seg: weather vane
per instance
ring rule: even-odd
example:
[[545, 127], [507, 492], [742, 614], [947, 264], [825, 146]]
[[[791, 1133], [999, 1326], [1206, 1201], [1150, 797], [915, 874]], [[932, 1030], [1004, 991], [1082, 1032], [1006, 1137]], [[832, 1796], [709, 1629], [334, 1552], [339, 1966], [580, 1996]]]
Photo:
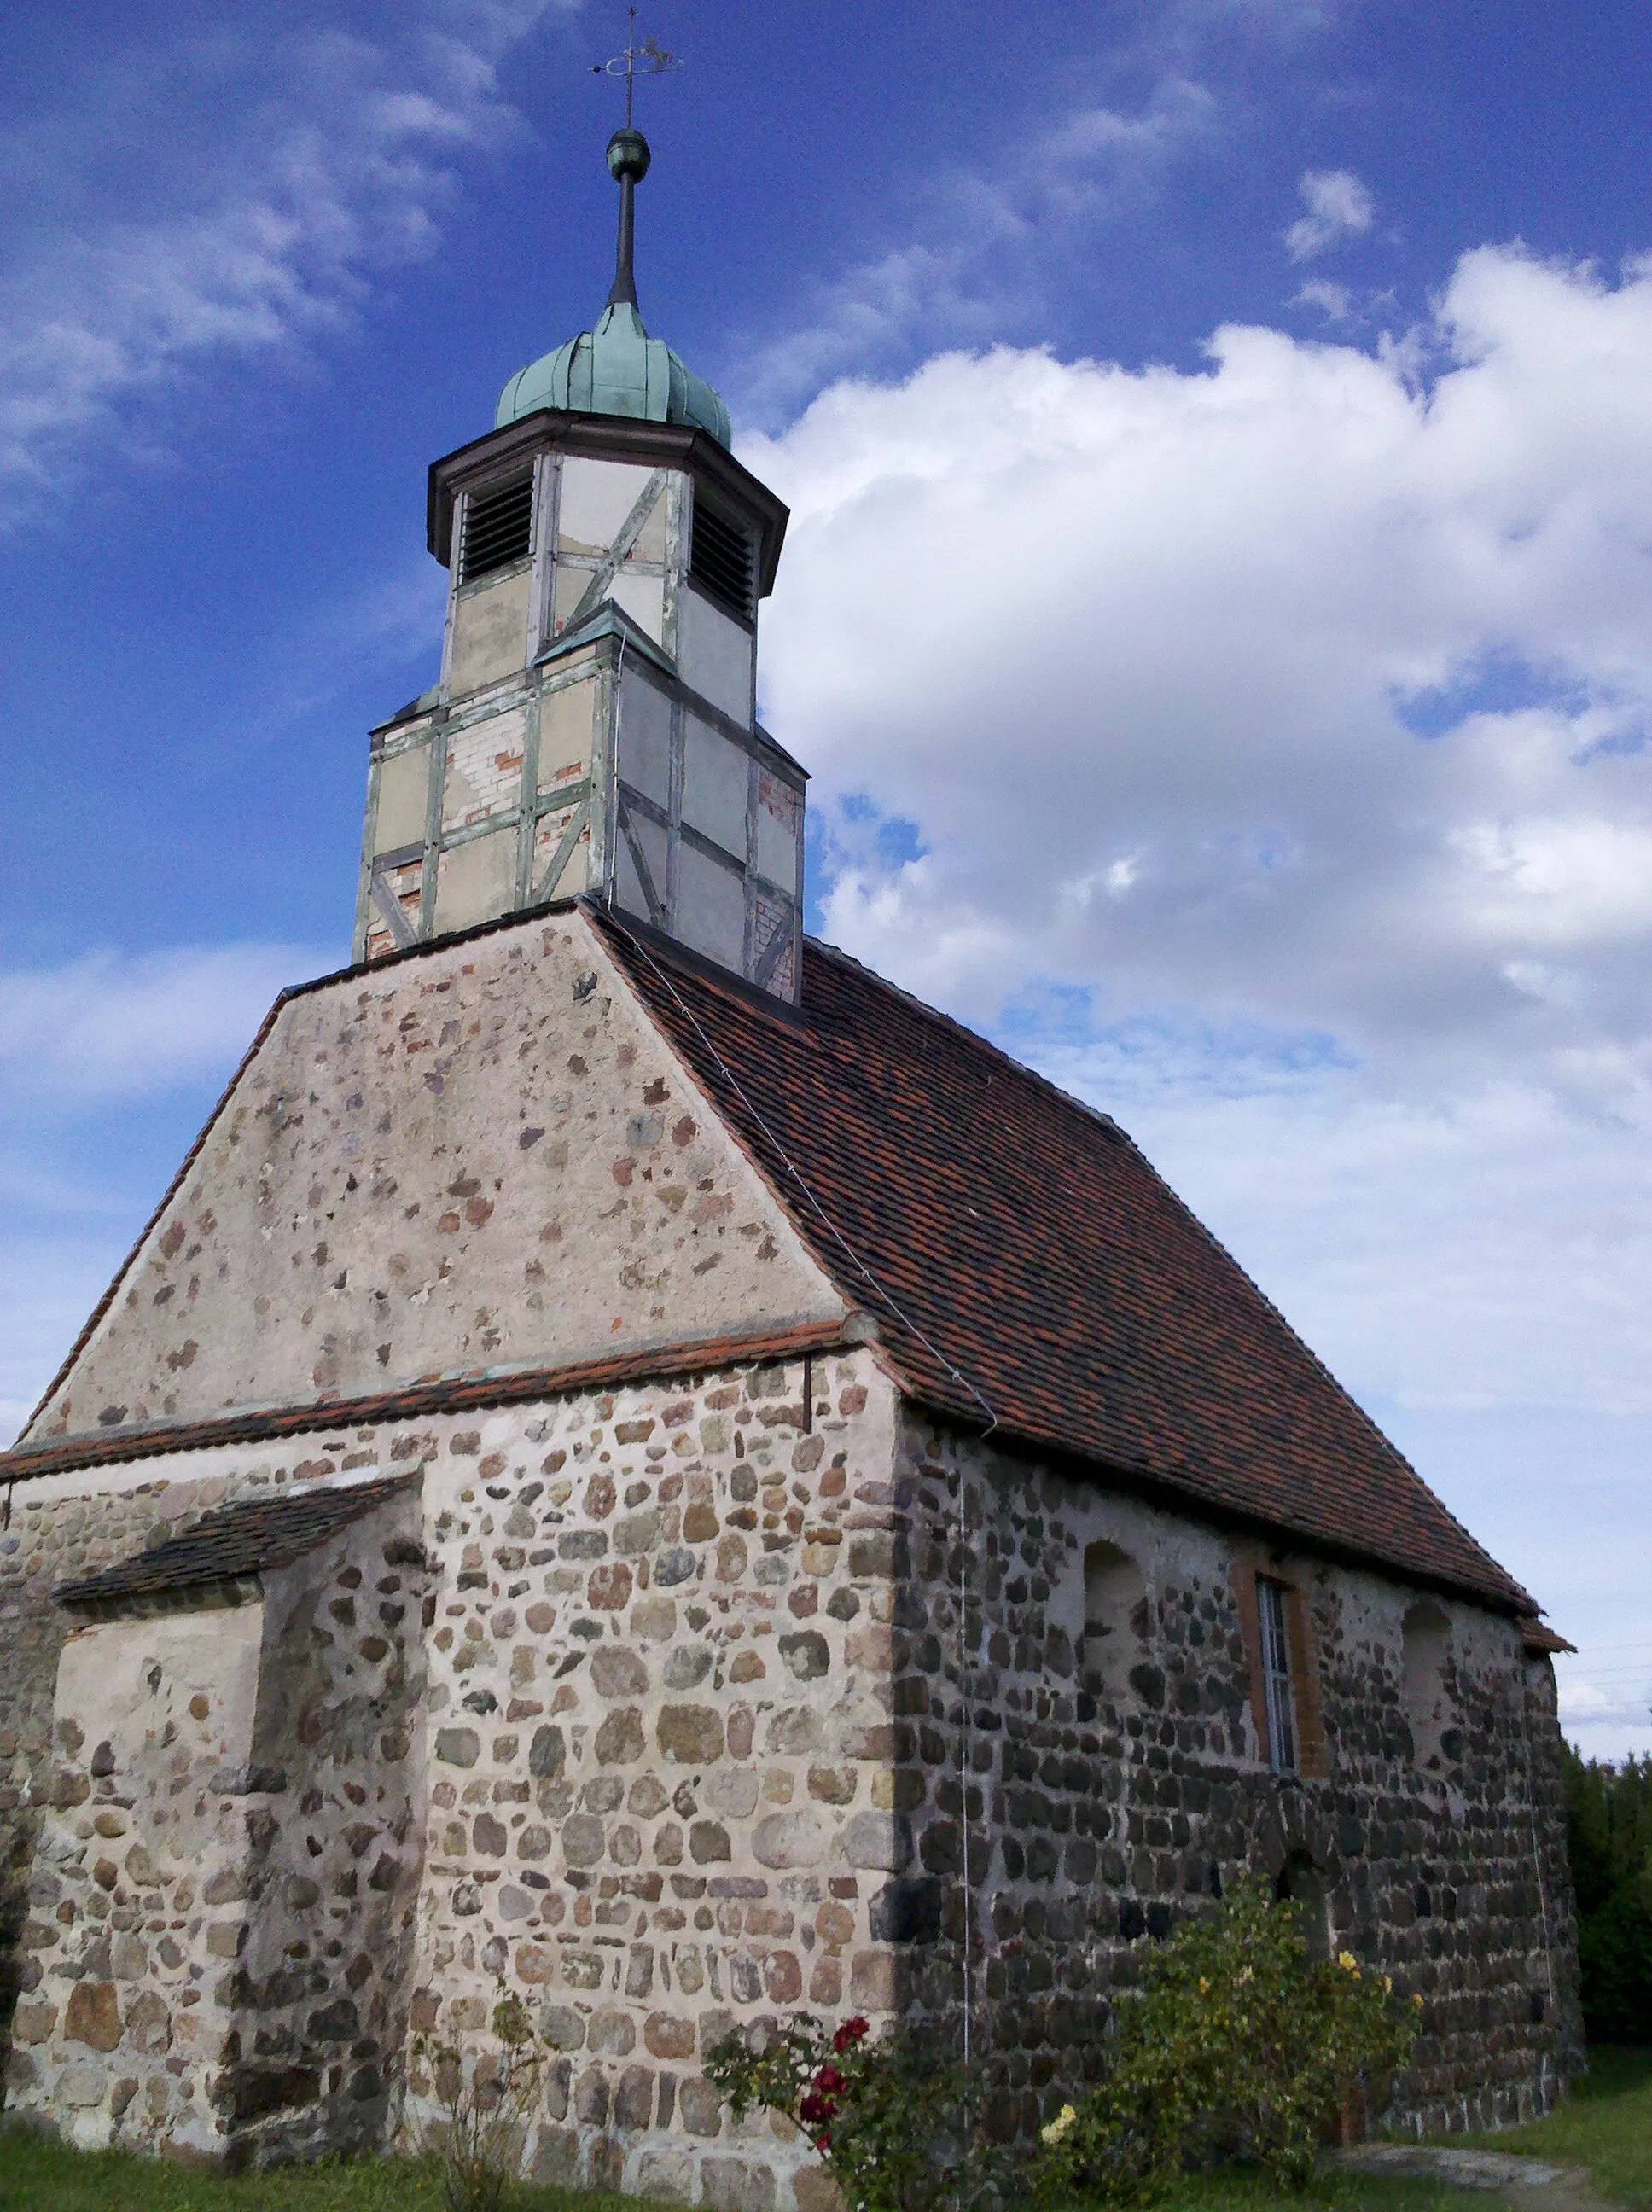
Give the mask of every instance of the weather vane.
[[624, 77], [626, 83], [625, 129], [632, 129], [634, 86], [636, 76], [666, 73], [683, 66], [682, 59], [660, 47], [656, 40], [647, 36], [639, 46], [635, 33], [636, 6], [628, 6], [628, 45], [623, 52], [592, 67], [593, 73]]

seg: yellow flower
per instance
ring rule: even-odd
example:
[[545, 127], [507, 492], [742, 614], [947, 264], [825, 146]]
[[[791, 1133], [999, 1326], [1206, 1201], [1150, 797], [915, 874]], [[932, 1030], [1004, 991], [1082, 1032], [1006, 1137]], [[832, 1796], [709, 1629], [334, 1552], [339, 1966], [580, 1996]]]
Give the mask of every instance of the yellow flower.
[[1210, 1984], [1208, 1978], [1200, 1976], [1199, 1984], [1200, 1994], [1208, 1994], [1210, 1988]]
[[1357, 1974], [1358, 1971], [1357, 1963], [1354, 1956], [1351, 1952], [1345, 1950], [1339, 1954], [1337, 1963], [1345, 1972]]
[[1057, 2143], [1078, 2118], [1075, 2107], [1071, 2103], [1063, 2105], [1056, 2118], [1041, 2130], [1041, 2139], [1048, 2147]]
[[1424, 2002], [1421, 1993], [1418, 1993], [1413, 1996], [1412, 2001], [1417, 2008], [1421, 2009]]
[[1390, 1995], [1393, 1990], [1393, 1981], [1391, 1976], [1385, 1975], [1382, 1978], [1384, 1992]]

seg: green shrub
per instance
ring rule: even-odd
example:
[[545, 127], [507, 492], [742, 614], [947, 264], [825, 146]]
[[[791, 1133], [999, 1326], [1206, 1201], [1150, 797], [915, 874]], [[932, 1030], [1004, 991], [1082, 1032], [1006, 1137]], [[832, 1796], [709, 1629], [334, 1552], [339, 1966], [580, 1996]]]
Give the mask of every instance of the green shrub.
[[851, 2212], [934, 2212], [980, 2201], [997, 2156], [981, 2139], [966, 2069], [939, 2038], [900, 2027], [872, 2042], [865, 2018], [851, 2018], [833, 2029], [807, 2014], [744, 2038], [733, 2034], [709, 2055], [705, 2070], [738, 2118], [759, 2106], [783, 2114], [809, 2136], [831, 2172]]
[[1045, 2130], [1035, 2180], [1038, 2195], [1052, 2203], [1089, 2193], [1130, 2202], [1156, 2195], [1185, 2167], [1230, 2152], [1253, 2157], [1281, 2187], [1305, 2185], [1321, 2140], [1341, 2111], [1371, 2098], [1386, 2103], [1391, 2075], [1407, 2061], [1415, 2036], [1417, 2005], [1394, 1993], [1389, 1977], [1364, 1971], [1349, 1952], [1327, 1961], [1312, 1957], [1299, 1905], [1272, 1903], [1254, 1882], [1237, 1886], [1218, 1914], [1183, 1927], [1169, 1944], [1145, 1961], [1139, 1990], [1118, 1996], [1102, 2081], [1077, 2108], [1067, 2106]]

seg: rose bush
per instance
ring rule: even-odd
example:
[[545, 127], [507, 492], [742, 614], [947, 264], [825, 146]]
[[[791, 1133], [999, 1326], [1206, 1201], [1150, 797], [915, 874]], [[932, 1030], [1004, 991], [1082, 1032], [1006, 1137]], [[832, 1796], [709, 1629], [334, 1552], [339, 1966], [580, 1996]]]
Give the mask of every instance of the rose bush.
[[805, 2014], [760, 2031], [750, 2040], [732, 2035], [708, 2057], [706, 2071], [738, 2118], [759, 2106], [786, 2115], [808, 2135], [835, 2179], [850, 2212], [932, 2212], [975, 2203], [986, 2193], [997, 2157], [981, 2139], [968, 2071], [938, 2038], [902, 2027], [872, 2041], [865, 2018], [850, 2018], [834, 2029]]

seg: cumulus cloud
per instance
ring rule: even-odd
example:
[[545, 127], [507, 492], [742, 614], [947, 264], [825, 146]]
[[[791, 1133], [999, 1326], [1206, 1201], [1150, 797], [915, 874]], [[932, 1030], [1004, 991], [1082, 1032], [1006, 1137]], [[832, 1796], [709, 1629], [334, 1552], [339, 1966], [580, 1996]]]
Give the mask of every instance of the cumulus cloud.
[[764, 632], [764, 717], [808, 765], [826, 859], [826, 932], [884, 971], [986, 1026], [1125, 1120], [1367, 1401], [1444, 1406], [1540, 1404], [1643, 1419], [1649, 1395], [1634, 1328], [1652, 1287], [1652, 1218], [1643, 1171], [1652, 1098], [1652, 767], [1643, 739], [1652, 702], [1652, 269], [1631, 268], [1619, 283], [1493, 248], [1464, 257], [1428, 326], [1368, 351], [1244, 327], [1218, 331], [1202, 374], [1004, 350], [937, 359], [902, 385], [835, 386], [783, 435], [744, 449], [793, 509], [786, 560]]
[[1292, 259], [1307, 260], [1347, 238], [1370, 232], [1374, 218], [1374, 202], [1369, 188], [1351, 171], [1308, 171], [1300, 180], [1299, 193], [1309, 211], [1288, 228], [1284, 239]]
[[[0, 476], [15, 500], [44, 483], [88, 434], [125, 417], [142, 397], [242, 360], [289, 356], [351, 317], [378, 274], [428, 252], [457, 185], [457, 162], [518, 127], [495, 81], [498, 58], [559, 0], [472, 6], [467, 0], [424, 0], [389, 43], [331, 27], [219, 27], [211, 37], [146, 38], [142, 48], [103, 52], [86, 76], [81, 109], [21, 125], [0, 142], [0, 179], [10, 188], [13, 246], [0, 275]], [[185, 142], [177, 118], [186, 112], [192, 125]]]

